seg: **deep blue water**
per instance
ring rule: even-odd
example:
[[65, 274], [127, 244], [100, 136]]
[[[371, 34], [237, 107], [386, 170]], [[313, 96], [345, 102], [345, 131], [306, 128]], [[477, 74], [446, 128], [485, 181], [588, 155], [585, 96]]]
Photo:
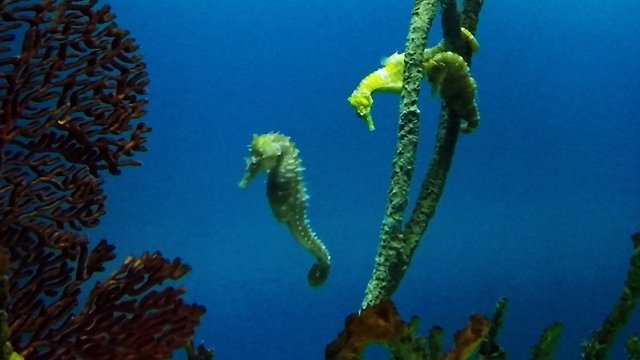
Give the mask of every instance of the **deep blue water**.
[[[303, 1], [176, 1], [108, 0], [120, 26], [130, 30], [141, 47], [151, 78], [147, 122], [153, 128], [142, 168], [126, 169], [121, 177], [107, 179], [107, 214], [92, 235], [95, 240], [104, 237], [117, 245], [120, 256], [154, 250], [183, 259], [194, 268], [185, 281], [188, 300], [204, 304], [208, 311], [195, 338], [216, 349], [217, 359], [321, 359], [325, 347], [342, 329], [344, 318], [359, 308], [374, 262], [396, 137], [398, 96], [376, 95], [373, 115], [378, 130], [370, 133], [345, 101], [360, 80], [378, 67], [380, 58], [403, 50], [412, 1], [317, 0]], [[472, 72], [477, 84], [482, 123], [474, 134], [461, 137], [443, 199], [394, 300], [404, 320], [418, 314], [423, 335], [435, 323], [445, 328], [448, 341], [474, 311], [491, 315], [495, 301], [506, 295], [511, 301], [500, 340], [512, 358], [525, 358], [545, 326], [557, 320], [566, 326], [557, 359], [579, 359], [581, 341], [588, 339], [617, 300], [628, 266], [631, 233], [640, 230], [640, 157], [638, 107], [640, 100], [640, 31], [637, 25], [640, 3], [634, 0], [492, 1], [485, 3], [477, 33], [481, 48], [474, 58]], [[244, 190], [237, 188], [252, 134], [278, 130], [292, 137], [300, 149], [310, 196], [309, 221], [332, 254], [332, 274], [322, 289], [311, 289], [305, 276], [313, 259], [292, 240], [287, 229], [273, 220], [264, 193], [263, 177]], [[423, 91], [421, 138], [415, 181], [418, 185], [430, 158], [439, 104]], [[620, 339], [640, 330], [638, 311]], [[437, 19], [428, 42], [434, 45], [441, 37]], [[379, 349], [367, 351], [367, 359], [388, 359]], [[622, 339], [611, 359], [623, 359]]]

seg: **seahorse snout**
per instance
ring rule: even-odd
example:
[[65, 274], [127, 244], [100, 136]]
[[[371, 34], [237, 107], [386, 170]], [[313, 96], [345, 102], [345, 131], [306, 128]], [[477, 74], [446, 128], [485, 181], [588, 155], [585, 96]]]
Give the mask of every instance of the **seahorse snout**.
[[241, 189], [245, 189], [261, 171], [259, 164], [259, 160], [253, 156], [246, 159], [246, 166], [245, 173], [238, 185]]

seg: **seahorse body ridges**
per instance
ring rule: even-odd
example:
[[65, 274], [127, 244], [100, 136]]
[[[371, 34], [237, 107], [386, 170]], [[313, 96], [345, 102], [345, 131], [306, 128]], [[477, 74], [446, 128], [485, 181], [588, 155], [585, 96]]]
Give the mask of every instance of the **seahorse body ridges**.
[[309, 271], [308, 276], [309, 284], [313, 287], [319, 287], [326, 281], [330, 268], [330, 256], [326, 248], [311, 229], [306, 216], [306, 204], [307, 196], [303, 180], [301, 163], [298, 150], [289, 137], [275, 132], [261, 135], [254, 135], [250, 148], [251, 154], [247, 159], [245, 174], [239, 184], [239, 188], [246, 188], [256, 176], [263, 172], [268, 172], [268, 176], [266, 193], [273, 214], [277, 221], [285, 224], [289, 229], [294, 239], [316, 258], [316, 262]]

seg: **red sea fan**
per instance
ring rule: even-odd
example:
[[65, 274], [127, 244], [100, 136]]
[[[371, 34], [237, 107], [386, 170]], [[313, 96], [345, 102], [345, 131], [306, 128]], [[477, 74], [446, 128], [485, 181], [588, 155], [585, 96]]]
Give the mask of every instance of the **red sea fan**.
[[10, 341], [16, 351], [27, 359], [160, 359], [170, 357], [173, 350], [187, 345], [205, 310], [200, 305], [184, 303], [182, 287], [158, 287], [165, 282], [179, 279], [191, 269], [178, 259], [171, 261], [157, 253], [128, 258], [117, 270], [81, 297], [81, 291], [90, 289], [93, 274], [103, 272], [105, 263], [115, 259], [114, 247], [103, 240], [93, 247], [82, 231], [98, 224], [100, 216], [105, 214], [101, 175], [105, 170], [117, 176], [122, 166], [139, 165], [132, 157], [137, 152], [144, 151], [145, 135], [151, 130], [138, 120], [145, 114], [147, 75], [137, 46], [127, 32], [118, 28], [109, 7], [95, 8], [96, 1], [53, 0], [35, 1], [0, 1], [0, 242], [11, 262], [8, 272], [10, 299], [7, 309]]

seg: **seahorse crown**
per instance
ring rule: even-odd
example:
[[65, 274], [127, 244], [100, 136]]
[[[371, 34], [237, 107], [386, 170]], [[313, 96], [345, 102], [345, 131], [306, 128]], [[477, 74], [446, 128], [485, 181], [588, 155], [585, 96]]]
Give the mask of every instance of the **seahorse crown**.
[[246, 160], [247, 167], [245, 175], [239, 184], [242, 189], [246, 188], [256, 176], [263, 172], [266, 172], [270, 170], [275, 166], [279, 156], [282, 154], [282, 146], [287, 144], [289, 141], [285, 136], [275, 133], [270, 133], [263, 135], [254, 135], [251, 143], [249, 146], [251, 154]]

